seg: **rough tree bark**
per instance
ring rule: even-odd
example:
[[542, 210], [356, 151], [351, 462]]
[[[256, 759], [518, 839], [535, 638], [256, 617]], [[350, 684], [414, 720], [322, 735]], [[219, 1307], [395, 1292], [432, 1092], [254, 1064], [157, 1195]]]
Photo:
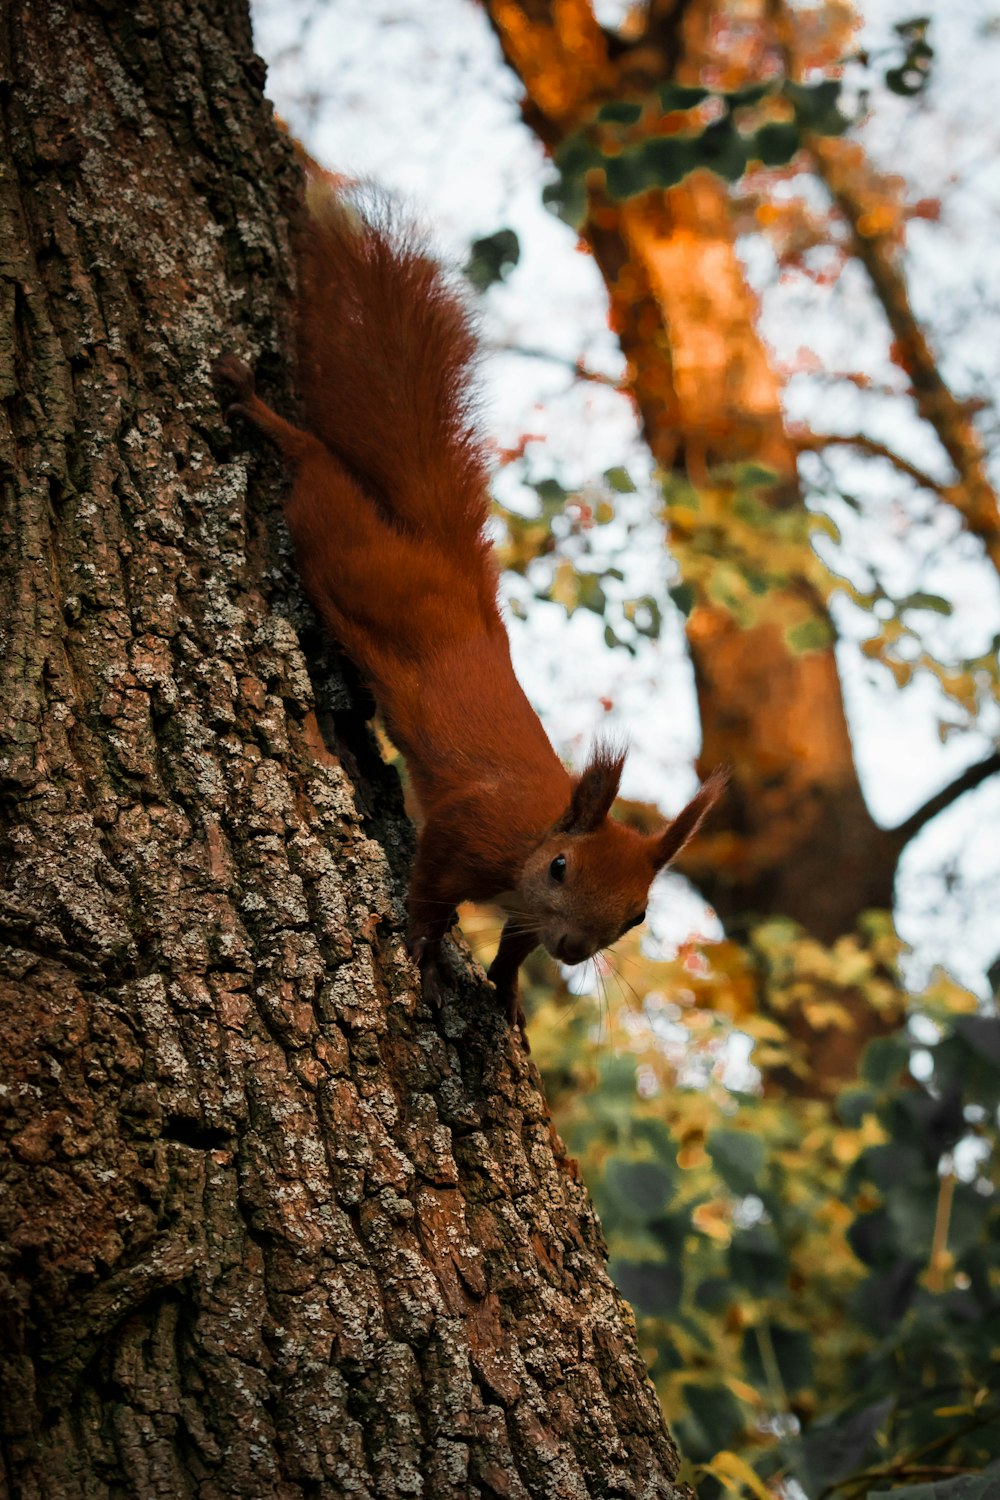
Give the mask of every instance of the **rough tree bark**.
[[278, 404], [290, 402], [288, 220], [297, 205], [298, 175], [264, 103], [243, 0], [162, 0], [157, 7], [24, 0], [3, 12], [2, 391], [0, 978], [3, 1012], [0, 1384], [3, 1476], [11, 1497], [547, 1496], [675, 1496], [676, 1457], [636, 1349], [629, 1315], [605, 1274], [601, 1229], [550, 1128], [538, 1084], [478, 973], [456, 949], [443, 1012], [424, 1006], [400, 935], [409, 834], [395, 780], [378, 761], [357, 690], [344, 680], [297, 591], [277, 502], [283, 483], [275, 462], [229, 435], [208, 378], [210, 359], [228, 344], [255, 361]]

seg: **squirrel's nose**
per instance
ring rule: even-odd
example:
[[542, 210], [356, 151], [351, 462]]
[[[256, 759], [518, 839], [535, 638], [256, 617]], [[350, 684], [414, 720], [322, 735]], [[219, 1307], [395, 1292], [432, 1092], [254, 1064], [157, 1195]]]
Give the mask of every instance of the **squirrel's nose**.
[[555, 954], [562, 961], [571, 965], [579, 963], [590, 957], [590, 951], [587, 945], [579, 940], [573, 941], [569, 936], [563, 936], [556, 945]]

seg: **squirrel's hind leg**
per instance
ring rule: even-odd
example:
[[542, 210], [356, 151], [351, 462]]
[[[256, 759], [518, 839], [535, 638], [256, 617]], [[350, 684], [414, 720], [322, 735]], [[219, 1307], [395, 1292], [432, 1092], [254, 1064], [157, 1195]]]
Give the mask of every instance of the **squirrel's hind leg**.
[[273, 441], [287, 460], [294, 464], [300, 464], [313, 448], [322, 447], [318, 439], [282, 418], [256, 395], [254, 375], [244, 361], [234, 354], [230, 353], [221, 357], [213, 366], [213, 377], [235, 398], [224, 408], [227, 420], [236, 415], [243, 416]]

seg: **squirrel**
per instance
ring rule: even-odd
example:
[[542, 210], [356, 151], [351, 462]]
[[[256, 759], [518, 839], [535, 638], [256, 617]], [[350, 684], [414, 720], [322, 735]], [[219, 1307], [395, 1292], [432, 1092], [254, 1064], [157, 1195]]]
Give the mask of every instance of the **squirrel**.
[[260, 399], [247, 364], [231, 353], [218, 360], [214, 374], [233, 396], [225, 415], [247, 418], [279, 447], [294, 477], [285, 512], [304, 585], [330, 631], [370, 685], [390, 736], [405, 758], [423, 820], [409, 886], [408, 949], [420, 967], [426, 993], [436, 994], [439, 947], [460, 902], [496, 900], [508, 914], [489, 974], [512, 1024], [525, 1028], [518, 997], [518, 967], [539, 943], [567, 965], [585, 961], [643, 920], [649, 884], [693, 836], [726, 785], [726, 772], [715, 771], [675, 819], [657, 834], [646, 835], [609, 817], [623, 769], [624, 752], [598, 743], [579, 777], [570, 778], [515, 676], [498, 596], [498, 565], [484, 531], [489, 509], [487, 448], [477, 427], [470, 376], [478, 345], [464, 300], [411, 226], [399, 223], [384, 201], [313, 186], [298, 246], [298, 366], [306, 428], [291, 425]]

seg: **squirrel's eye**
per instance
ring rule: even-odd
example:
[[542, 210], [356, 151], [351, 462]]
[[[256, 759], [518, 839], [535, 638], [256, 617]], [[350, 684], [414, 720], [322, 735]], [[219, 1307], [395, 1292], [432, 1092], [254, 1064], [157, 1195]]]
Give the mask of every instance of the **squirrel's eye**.
[[551, 878], [558, 883], [562, 883], [565, 876], [567, 865], [566, 857], [563, 855], [559, 855], [550, 863], [549, 872]]
[[623, 931], [627, 931], [641, 924], [645, 920], [646, 912], [642, 911], [632, 918], [626, 925]]

